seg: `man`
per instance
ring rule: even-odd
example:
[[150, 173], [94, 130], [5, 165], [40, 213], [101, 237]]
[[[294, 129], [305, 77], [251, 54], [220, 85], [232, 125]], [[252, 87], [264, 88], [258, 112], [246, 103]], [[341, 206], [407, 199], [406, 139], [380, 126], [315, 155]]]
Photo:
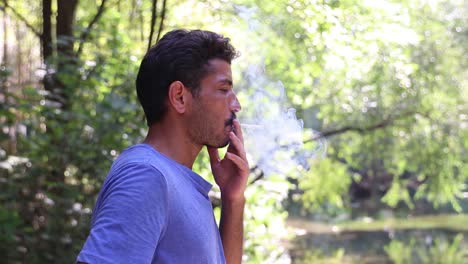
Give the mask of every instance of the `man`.
[[[100, 192], [93, 214], [91, 230], [77, 261], [87, 263], [240, 263], [242, 259], [244, 195], [249, 169], [243, 144], [241, 128], [235, 114], [241, 107], [234, 92], [230, 62], [237, 54], [228, 39], [213, 32], [197, 30], [176, 30], [168, 33], [146, 54], [141, 64], [136, 82], [138, 98], [144, 110], [149, 129], [145, 142], [126, 149], [113, 164]], [[212, 172], [221, 192], [221, 216], [219, 230], [216, 224], [208, 194], [212, 186], [191, 169], [196, 158], [203, 146], [207, 146]], [[217, 148], [228, 146], [227, 152], [223, 159], [219, 157]]]

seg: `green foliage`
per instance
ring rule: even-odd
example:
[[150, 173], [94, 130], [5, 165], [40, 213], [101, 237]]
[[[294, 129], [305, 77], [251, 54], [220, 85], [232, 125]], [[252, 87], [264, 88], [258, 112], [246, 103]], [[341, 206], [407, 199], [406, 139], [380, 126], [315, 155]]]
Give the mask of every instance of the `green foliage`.
[[[0, 211], [2, 226], [0, 240], [9, 242], [0, 244], [0, 252], [12, 262], [35, 263], [70, 263], [74, 261], [89, 231], [90, 217], [96, 196], [113, 159], [117, 156], [119, 151], [139, 140], [142, 136], [140, 130], [144, 126], [143, 117], [137, 104], [133, 86], [138, 64], [131, 54], [135, 51], [128, 36], [119, 32], [116, 27], [121, 23], [115, 10], [108, 10], [93, 37], [106, 39], [105, 43], [95, 41], [96, 47], [86, 46], [84, 56], [74, 59], [74, 63], [58, 69], [57, 76], [65, 89], [66, 94], [70, 101], [67, 108], [62, 108], [49, 99], [48, 93], [37, 87], [24, 88], [14, 102], [15, 108], [14, 114], [25, 127], [28, 133], [17, 136], [17, 152], [26, 157], [24, 161], [10, 167], [12, 169], [2, 169], [0, 186], [2, 207]], [[12, 163], [14, 156], [7, 156], [3, 164]], [[69, 59], [65, 57], [57, 57], [56, 62]], [[128, 120], [141, 120], [141, 122], [128, 122]], [[93, 13], [91, 8], [86, 12]]]
[[414, 245], [414, 240], [411, 240], [410, 244], [408, 245], [407, 245], [403, 242], [396, 240], [392, 240], [388, 245], [384, 247], [385, 251], [394, 264], [404, 264], [411, 263], [412, 256], [412, 252]]
[[[350, 178], [348, 174], [347, 167], [330, 159], [316, 161], [313, 165], [312, 169], [304, 173], [303, 178], [299, 178], [300, 181], [299, 186], [305, 192], [302, 198], [305, 207], [308, 208], [320, 205], [328, 204], [335, 205], [342, 207], [344, 206], [343, 196], [345, 195], [350, 182]], [[323, 177], [326, 175], [333, 171], [333, 173], [329, 178]]]
[[422, 259], [424, 263], [452, 263], [456, 264], [460, 263], [466, 263], [465, 255], [467, 252], [463, 248], [461, 243], [463, 240], [463, 234], [458, 234], [453, 240], [452, 242], [445, 240], [436, 239], [434, 245], [430, 248], [429, 248], [428, 252], [420, 252], [419, 255], [421, 259]]
[[348, 263], [345, 259], [345, 250], [341, 248], [330, 254], [326, 254], [320, 250], [319, 249], [305, 252], [304, 256], [299, 260], [298, 260], [293, 263], [302, 264], [312, 263], [323, 264], [331, 264]]
[[[285, 221], [287, 214], [284, 209], [282, 203], [287, 195], [289, 185], [283, 177], [276, 175], [271, 175], [268, 181], [264, 180], [260, 180], [249, 186], [246, 191], [246, 206], [244, 214], [245, 223], [244, 227], [245, 239], [244, 249], [245, 247], [243, 263], [274, 263], [285, 258], [285, 254], [287, 249], [283, 242], [291, 236], [285, 226]], [[207, 152], [203, 150], [195, 162], [193, 169], [209, 181], [214, 182], [209, 165]], [[218, 186], [214, 186], [211, 196], [220, 198], [220, 192]], [[220, 208], [216, 207], [214, 211], [218, 223], [220, 219]], [[219, 155], [224, 155], [222, 150]]]
[[[349, 172], [347, 178], [358, 178], [365, 183], [373, 182], [371, 192], [373, 199], [380, 198], [389, 190], [383, 201], [395, 208], [401, 200], [410, 207], [418, 200], [427, 200], [437, 207], [449, 203], [458, 211], [462, 210], [458, 201], [466, 187], [466, 143], [467, 133], [466, 113], [467, 109], [466, 78], [466, 34], [462, 34], [468, 17], [463, 14], [464, 6], [458, 1], [428, 3], [423, 1], [413, 1], [407, 4], [388, 1], [338, 1], [330, 2], [308, 1], [291, 1], [277, 5], [276, 9], [265, 7], [257, 1], [250, 5], [258, 5], [258, 17], [275, 15], [276, 20], [267, 27], [261, 27], [277, 34], [277, 39], [271, 39], [267, 46], [280, 47], [268, 52], [265, 58], [268, 73], [274, 77], [281, 76], [288, 96], [305, 120], [305, 125], [319, 131], [343, 131], [328, 139], [330, 146], [328, 153], [334, 164], [343, 163]], [[318, 163], [316, 170], [323, 172], [320, 176], [332, 182], [342, 175], [333, 169], [324, 172]], [[317, 199], [318, 193], [308, 194], [307, 189], [304, 197], [310, 204], [324, 200], [332, 194], [323, 191], [322, 199]], [[336, 196], [342, 195], [345, 188], [335, 188]], [[319, 187], [315, 187], [309, 192], [316, 192]]]
[[287, 249], [283, 242], [290, 236], [285, 226], [285, 221], [287, 214], [282, 207], [282, 202], [287, 194], [288, 186], [282, 179], [272, 179], [268, 181], [259, 181], [255, 184], [250, 186], [246, 192], [247, 202], [245, 213], [245, 263], [275, 263], [285, 258], [285, 254]]
[[467, 258], [464, 256], [467, 252], [462, 243], [463, 239], [463, 235], [458, 233], [451, 242], [444, 238], [436, 238], [433, 244], [426, 246], [419, 243], [412, 239], [407, 243], [397, 240], [392, 240], [385, 248], [385, 250], [391, 260], [396, 264], [419, 263], [427, 264], [432, 263], [440, 264], [445, 263], [450, 263], [457, 264], [466, 263]]

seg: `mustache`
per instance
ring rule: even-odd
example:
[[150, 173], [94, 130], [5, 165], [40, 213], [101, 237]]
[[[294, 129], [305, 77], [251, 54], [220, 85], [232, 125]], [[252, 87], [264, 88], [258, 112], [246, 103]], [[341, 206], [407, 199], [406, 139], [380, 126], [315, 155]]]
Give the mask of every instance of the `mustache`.
[[234, 119], [235, 119], [237, 118], [235, 114], [236, 113], [231, 113], [231, 117], [227, 120], [225, 122], [225, 126], [232, 126], [233, 124]]

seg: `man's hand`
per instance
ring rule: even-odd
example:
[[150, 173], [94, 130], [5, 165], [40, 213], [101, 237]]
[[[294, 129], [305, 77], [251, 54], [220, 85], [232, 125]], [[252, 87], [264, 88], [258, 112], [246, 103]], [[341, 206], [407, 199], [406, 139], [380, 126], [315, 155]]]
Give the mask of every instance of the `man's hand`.
[[240, 264], [242, 260], [243, 250], [243, 215], [245, 203], [244, 193], [246, 186], [249, 173], [249, 167], [243, 143], [243, 137], [239, 121], [235, 119], [233, 123], [235, 133], [230, 131], [230, 143], [224, 158], [220, 160], [217, 148], [208, 147], [212, 171], [216, 182], [220, 186], [222, 203], [221, 210], [221, 218], [219, 228], [226, 260], [227, 264]]
[[222, 197], [222, 199], [234, 202], [235, 201], [244, 199], [244, 193], [246, 186], [249, 173], [249, 165], [246, 157], [246, 153], [244, 147], [243, 136], [239, 121], [236, 118], [233, 122], [235, 132], [230, 132], [229, 136], [230, 138], [230, 142], [225, 156], [221, 161], [220, 159], [217, 148], [212, 147], [208, 147], [208, 151], [210, 159], [211, 168], [216, 182], [220, 188]]

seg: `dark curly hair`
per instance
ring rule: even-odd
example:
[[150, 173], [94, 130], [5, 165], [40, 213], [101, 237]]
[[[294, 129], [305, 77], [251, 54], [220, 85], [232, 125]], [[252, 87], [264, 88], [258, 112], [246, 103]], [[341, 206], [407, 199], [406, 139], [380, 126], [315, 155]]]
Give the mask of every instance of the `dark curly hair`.
[[179, 81], [189, 88], [192, 94], [196, 97], [201, 79], [205, 77], [208, 72], [208, 61], [215, 58], [221, 59], [229, 63], [237, 56], [237, 52], [231, 44], [229, 39], [213, 32], [201, 30], [187, 30], [181, 29], [171, 31], [164, 35], [162, 39], [147, 52], [141, 63], [136, 81], [136, 87], [138, 98], [144, 110], [148, 126], [161, 120], [167, 111], [166, 99], [168, 94], [168, 89], [171, 83], [175, 81]]

